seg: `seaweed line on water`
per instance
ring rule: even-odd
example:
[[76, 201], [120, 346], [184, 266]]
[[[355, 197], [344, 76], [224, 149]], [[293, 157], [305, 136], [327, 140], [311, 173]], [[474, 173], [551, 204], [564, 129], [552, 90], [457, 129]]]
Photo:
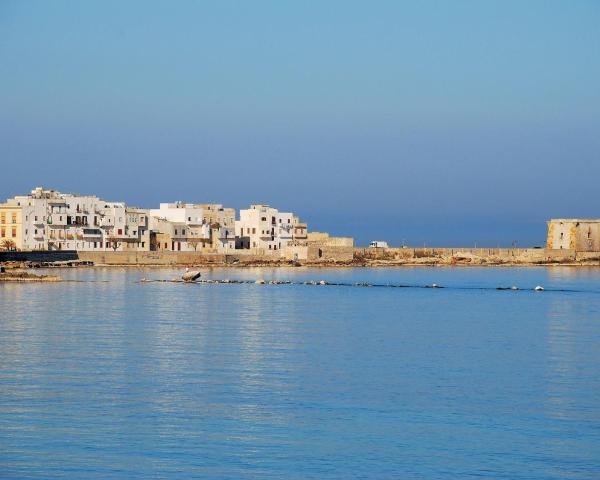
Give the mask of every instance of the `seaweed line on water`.
[[180, 279], [147, 279], [145, 278], [135, 283], [158, 283], [177, 284], [200, 285], [228, 284], [263, 285], [285, 285], [308, 286], [323, 286], [356, 287], [388, 288], [403, 289], [436, 289], [459, 290], [488, 291], [508, 291], [515, 292], [519, 291], [540, 293], [541, 292], [582, 293], [600, 293], [599, 291], [592, 291], [572, 289], [560, 289], [546, 288], [539, 286], [527, 288], [522, 288], [514, 286], [505, 287], [505, 286], [494, 287], [476, 286], [444, 286], [433, 283], [428, 285], [400, 284], [383, 284], [363, 282], [331, 282], [323, 280], [317, 281], [310, 281], [268, 280], [211, 279], [188, 281]]

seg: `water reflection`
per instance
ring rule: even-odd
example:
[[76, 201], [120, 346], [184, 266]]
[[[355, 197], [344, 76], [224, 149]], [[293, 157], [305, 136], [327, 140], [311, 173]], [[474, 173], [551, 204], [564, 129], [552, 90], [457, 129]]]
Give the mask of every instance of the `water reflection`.
[[106, 269], [66, 270], [63, 275], [82, 282], [55, 284], [0, 284], [0, 304], [6, 314], [0, 320], [0, 465], [4, 476], [16, 478], [57, 476], [95, 478], [201, 477], [218, 478], [405, 478], [462, 478], [471, 475], [493, 478], [514, 478], [527, 471], [528, 478], [592, 478], [600, 442], [600, 294], [600, 270], [518, 269], [285, 269], [206, 269], [205, 277], [222, 278], [364, 281], [419, 284], [437, 282], [450, 285], [553, 284], [579, 292], [506, 292], [470, 290], [393, 289], [256, 285], [192, 285], [165, 283], [138, 283], [139, 278], [177, 278], [180, 269]]

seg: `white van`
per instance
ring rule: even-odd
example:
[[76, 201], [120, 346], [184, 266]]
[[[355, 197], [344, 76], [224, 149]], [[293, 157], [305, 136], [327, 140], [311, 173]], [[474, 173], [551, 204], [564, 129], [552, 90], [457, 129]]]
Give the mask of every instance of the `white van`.
[[385, 241], [373, 241], [369, 243], [369, 248], [389, 248], [387, 242]]

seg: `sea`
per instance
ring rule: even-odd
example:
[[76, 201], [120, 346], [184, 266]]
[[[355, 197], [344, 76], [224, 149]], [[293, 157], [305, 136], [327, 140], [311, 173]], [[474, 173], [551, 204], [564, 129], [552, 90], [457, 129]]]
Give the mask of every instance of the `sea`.
[[[316, 268], [201, 268], [203, 283], [179, 283], [181, 268], [80, 268], [37, 271], [63, 276], [64, 283], [0, 283], [0, 479], [190, 479], [568, 479], [600, 479], [600, 268], [554, 266], [517, 268], [484, 267]], [[208, 283], [223, 279], [246, 281], [242, 283]], [[337, 285], [304, 284], [323, 281]]]

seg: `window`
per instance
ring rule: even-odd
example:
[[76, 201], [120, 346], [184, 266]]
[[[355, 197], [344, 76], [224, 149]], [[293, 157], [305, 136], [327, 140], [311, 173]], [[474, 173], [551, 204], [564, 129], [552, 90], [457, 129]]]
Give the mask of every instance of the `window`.
[[142, 249], [143, 248], [145, 247], [145, 242], [141, 242]]
[[118, 229], [118, 235], [122, 235], [122, 229]]
[[1, 228], [0, 231], [0, 237], [4, 238], [5, 236], [5, 228]]
[[251, 229], [253, 230], [253, 234], [256, 234], [256, 228]]
[[191, 217], [188, 217], [188, 221], [191, 222]]
[[262, 217], [261, 219], [262, 221], [266, 221], [266, 217]]
[[178, 230], [176, 228], [174, 231], [175, 236], [176, 235], [178, 234]]
[[17, 234], [16, 227], [12, 227], [12, 229], [11, 233], [13, 238], [17, 236]]
[[5, 213], [2, 213], [0, 216], [0, 223], [2, 223], [2, 224], [6, 223], [6, 220]]
[[38, 218], [36, 215], [34, 218], [34, 221], [37, 221], [38, 219]]

